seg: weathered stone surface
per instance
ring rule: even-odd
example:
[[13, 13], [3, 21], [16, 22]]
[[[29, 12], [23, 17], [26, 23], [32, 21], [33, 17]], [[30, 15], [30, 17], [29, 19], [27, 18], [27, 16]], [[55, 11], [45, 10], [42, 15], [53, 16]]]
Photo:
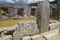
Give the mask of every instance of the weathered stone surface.
[[19, 25], [17, 24], [12, 26], [6, 27], [4, 27], [0, 28], [0, 31], [6, 31], [17, 30], [15, 29], [19, 27]]
[[12, 36], [11, 35], [8, 35], [0, 37], [0, 40], [12, 40]]
[[19, 30], [19, 25], [17, 24], [12, 26], [14, 27], [12, 29], [16, 31], [13, 33], [13, 40], [20, 40], [20, 36], [21, 37], [19, 32], [20, 28]]
[[13, 40], [20, 40], [21, 37], [19, 32], [15, 31], [13, 34]]
[[32, 39], [33, 40], [47, 40], [45, 39], [40, 35], [36, 35], [31, 37]]
[[25, 6], [27, 7], [24, 7], [24, 12], [23, 10], [24, 14], [24, 17], [30, 16], [31, 14], [31, 8], [29, 6]]
[[33, 35], [39, 33], [39, 30], [38, 30], [36, 22], [31, 21], [27, 21], [25, 22], [19, 23], [19, 30], [20, 28], [19, 32], [20, 30], [20, 35]]
[[55, 28], [57, 29], [52, 30], [52, 32], [59, 33], [59, 28]]
[[12, 26], [13, 27], [9, 27], [5, 30], [8, 31], [16, 30], [16, 28]]
[[48, 40], [60, 40], [60, 34], [56, 35], [50, 39]]
[[49, 24], [50, 28], [50, 30], [53, 30], [60, 27], [60, 22], [57, 22]]
[[27, 15], [28, 17], [31, 16], [31, 9], [32, 8], [28, 7], [28, 12], [27, 10], [28, 14]]
[[35, 10], [35, 17], [37, 17], [38, 9], [37, 7]]
[[26, 37], [22, 37], [22, 40], [31, 40], [31, 37], [29, 36], [24, 36]]
[[46, 32], [42, 34], [44, 38], [48, 40], [55, 36], [56, 35], [60, 34], [59, 33], [59, 28], [56, 28], [56, 29]]
[[18, 11], [17, 8], [11, 8], [13, 7], [9, 8], [8, 9], [9, 16], [16, 16]]
[[38, 9], [37, 18], [37, 22], [39, 29], [40, 32], [45, 32], [49, 30], [49, 23], [50, 11], [50, 7], [49, 2], [45, 1], [40, 1], [42, 2], [38, 3]]
[[2, 28], [0, 28], [0, 32], [3, 31], [4, 31], [8, 28], [4, 27]]
[[[13, 34], [14, 40], [19, 40], [21, 37], [27, 35], [25, 36], [29, 35], [33, 35], [39, 33], [39, 31], [37, 27], [37, 25], [35, 21], [24, 21], [22, 22], [21, 22], [17, 25], [19, 25], [16, 29], [16, 30]], [[18, 38], [17, 39], [17, 37], [18, 37]]]
[[5, 16], [2, 15], [0, 19], [1, 20], [7, 20], [8, 18], [9, 17]]
[[27, 5], [24, 9], [24, 17], [27, 17], [28, 11], [28, 7]]

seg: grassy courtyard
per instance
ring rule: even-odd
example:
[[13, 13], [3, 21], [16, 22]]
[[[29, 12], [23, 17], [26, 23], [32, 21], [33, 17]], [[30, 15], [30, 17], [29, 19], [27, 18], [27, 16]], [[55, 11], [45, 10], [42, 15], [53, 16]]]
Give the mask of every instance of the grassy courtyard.
[[31, 18], [27, 17], [25, 18], [18, 19], [12, 20], [14, 19], [8, 20], [3, 20], [1, 21], [0, 19], [0, 27], [8, 27], [18, 23], [18, 22], [27, 21], [35, 21], [37, 19], [35, 18]]
[[[27, 21], [36, 21], [36, 18], [34, 17], [24, 17], [26, 18], [22, 18], [13, 20], [14, 19], [8, 20], [3, 20], [1, 21], [0, 19], [0, 27], [7, 27], [12, 26], [18, 23], [18, 22]], [[57, 20], [51, 19], [48, 20], [51, 21], [55, 21]]]

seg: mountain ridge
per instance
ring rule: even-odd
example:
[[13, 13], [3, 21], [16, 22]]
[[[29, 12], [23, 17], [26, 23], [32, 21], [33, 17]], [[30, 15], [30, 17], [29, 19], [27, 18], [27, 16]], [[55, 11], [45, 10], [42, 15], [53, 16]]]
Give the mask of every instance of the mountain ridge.
[[14, 3], [4, 1], [0, 1], [0, 5], [18, 5], [22, 6], [23, 4], [23, 6], [27, 5], [31, 4], [24, 1], [14, 1]]

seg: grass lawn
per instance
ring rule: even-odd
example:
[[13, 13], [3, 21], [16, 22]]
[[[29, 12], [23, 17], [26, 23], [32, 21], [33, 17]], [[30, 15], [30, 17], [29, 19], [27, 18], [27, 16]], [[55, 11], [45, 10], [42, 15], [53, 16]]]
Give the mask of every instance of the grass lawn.
[[27, 21], [35, 21], [36, 19], [37, 18], [32, 18], [26, 17], [28, 18], [22, 18], [18, 20], [12, 20], [14, 19], [9, 20], [6, 20], [0, 21], [0, 28], [3, 27], [8, 27], [18, 23], [18, 22]]
[[[24, 17], [26, 18], [22, 18], [17, 20], [18, 19], [14, 20], [13, 19], [9, 20], [3, 20], [1, 21], [0, 19], [0, 28], [3, 27], [7, 27], [12, 26], [18, 23], [18, 22], [27, 21], [36, 21], [36, 18], [34, 17], [29, 18], [31, 17]], [[49, 19], [49, 21], [55, 21], [53, 19]]]

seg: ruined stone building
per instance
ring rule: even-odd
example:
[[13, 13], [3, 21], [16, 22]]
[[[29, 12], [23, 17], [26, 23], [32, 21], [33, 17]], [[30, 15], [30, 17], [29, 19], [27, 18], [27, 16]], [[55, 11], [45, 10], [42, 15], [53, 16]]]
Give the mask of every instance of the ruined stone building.
[[[9, 16], [14, 16], [18, 15], [19, 16], [36, 16], [38, 12], [38, 4], [39, 2], [35, 3], [33, 3], [27, 6], [23, 6], [15, 5], [0, 5], [0, 8], [6, 8], [8, 12]], [[50, 2], [50, 12], [51, 10], [50, 14], [51, 13], [50, 17], [52, 18], [56, 18], [56, 20], [58, 16], [57, 11], [58, 11], [57, 8], [57, 3], [55, 2]]]
[[[5, 5], [0, 5], [0, 8], [4, 8], [8, 9], [8, 12], [10, 16], [19, 15], [24, 16], [24, 15], [28, 16], [33, 15], [35, 16], [37, 12], [37, 6], [15, 6], [17, 5], [13, 6]], [[19, 12], [19, 10], [20, 10], [20, 11]]]

